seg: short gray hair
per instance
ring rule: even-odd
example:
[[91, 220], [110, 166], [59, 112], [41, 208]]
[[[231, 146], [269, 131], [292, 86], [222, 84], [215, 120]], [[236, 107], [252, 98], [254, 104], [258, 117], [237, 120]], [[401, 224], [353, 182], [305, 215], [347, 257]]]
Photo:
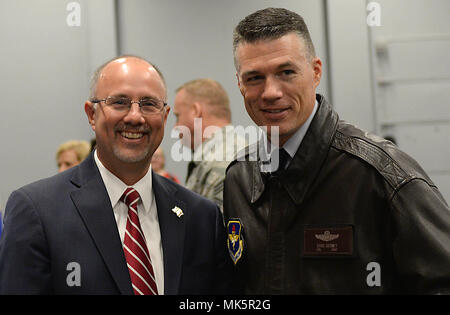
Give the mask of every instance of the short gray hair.
[[305, 44], [307, 60], [311, 60], [316, 55], [313, 43], [311, 39], [309, 31], [306, 24], [301, 16], [294, 12], [283, 8], [268, 8], [259, 10], [245, 17], [236, 27], [233, 34], [233, 52], [236, 69], [238, 69], [236, 54], [237, 46], [241, 43], [253, 43], [262, 40], [270, 40], [277, 39], [291, 32], [298, 34]]

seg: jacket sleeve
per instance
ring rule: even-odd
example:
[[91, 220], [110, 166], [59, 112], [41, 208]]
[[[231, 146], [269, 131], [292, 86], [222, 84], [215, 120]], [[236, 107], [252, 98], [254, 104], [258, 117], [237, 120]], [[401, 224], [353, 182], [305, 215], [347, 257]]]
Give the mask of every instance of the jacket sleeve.
[[437, 188], [420, 179], [414, 179], [406, 184], [397, 191], [392, 200], [393, 219], [397, 233], [394, 237], [393, 248], [396, 265], [403, 291], [415, 294], [450, 294], [450, 211], [448, 206]]
[[46, 294], [51, 293], [51, 274], [48, 249], [42, 225], [32, 201], [23, 191], [19, 190], [13, 192], [8, 200], [5, 210], [4, 223], [4, 228], [0, 242], [0, 294]]

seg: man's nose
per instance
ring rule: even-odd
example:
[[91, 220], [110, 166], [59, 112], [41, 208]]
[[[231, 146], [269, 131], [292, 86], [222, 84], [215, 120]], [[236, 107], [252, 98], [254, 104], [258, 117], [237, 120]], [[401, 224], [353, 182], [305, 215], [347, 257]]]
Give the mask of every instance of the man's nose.
[[132, 103], [129, 110], [124, 118], [124, 122], [127, 123], [134, 124], [132, 125], [144, 124], [145, 122], [145, 120], [141, 111], [140, 107], [138, 103]]
[[270, 101], [272, 101], [281, 98], [283, 95], [282, 88], [280, 83], [276, 78], [272, 77], [267, 77], [265, 82], [264, 89], [262, 96], [263, 100]]

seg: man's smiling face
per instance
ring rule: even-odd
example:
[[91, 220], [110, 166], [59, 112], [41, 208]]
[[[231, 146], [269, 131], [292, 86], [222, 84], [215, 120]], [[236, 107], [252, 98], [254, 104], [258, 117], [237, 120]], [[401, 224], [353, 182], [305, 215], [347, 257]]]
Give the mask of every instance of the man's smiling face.
[[236, 50], [236, 57], [238, 65], [238, 84], [245, 103], [246, 110], [254, 122], [260, 126], [266, 126], [270, 137], [270, 126], [279, 126], [280, 146], [284, 144], [307, 119], [313, 110], [315, 99], [315, 90], [320, 82], [322, 70], [322, 62], [318, 57], [308, 58], [303, 41], [297, 34], [292, 32], [274, 40], [262, 40], [252, 43], [240, 43]]
[[[160, 113], [143, 114], [138, 104], [133, 103], [128, 112], [120, 112], [102, 102], [98, 103], [95, 111], [92, 102], [87, 102], [86, 112], [97, 139], [97, 152], [100, 159], [107, 168], [112, 169], [119, 167], [125, 163], [139, 163], [145, 165], [149, 164], [153, 153], [161, 143], [164, 133], [164, 127], [170, 108], [165, 108]], [[135, 58], [122, 58], [108, 64], [103, 70], [97, 83], [96, 98], [101, 99], [118, 96], [127, 97], [134, 101], [138, 101], [145, 98], [164, 100], [166, 93], [164, 83], [154, 67], [142, 60]]]

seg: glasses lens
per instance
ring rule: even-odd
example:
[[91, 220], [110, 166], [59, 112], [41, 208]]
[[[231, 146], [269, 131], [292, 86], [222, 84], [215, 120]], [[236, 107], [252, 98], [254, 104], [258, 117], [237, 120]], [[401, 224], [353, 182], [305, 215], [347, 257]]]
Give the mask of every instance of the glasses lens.
[[154, 99], [143, 99], [140, 101], [140, 105], [143, 113], [152, 113], [161, 111], [161, 110], [164, 105], [162, 101]]
[[122, 111], [127, 110], [129, 109], [131, 105], [131, 101], [129, 98], [123, 97], [108, 97], [106, 101], [106, 104], [116, 110]]
[[[130, 98], [117, 96], [111, 96], [106, 99], [106, 105], [115, 110], [124, 112], [129, 110], [131, 107], [132, 101]], [[146, 114], [157, 113], [162, 110], [164, 106], [164, 102], [160, 100], [150, 98], [146, 98], [139, 101], [139, 103], [142, 113]]]

